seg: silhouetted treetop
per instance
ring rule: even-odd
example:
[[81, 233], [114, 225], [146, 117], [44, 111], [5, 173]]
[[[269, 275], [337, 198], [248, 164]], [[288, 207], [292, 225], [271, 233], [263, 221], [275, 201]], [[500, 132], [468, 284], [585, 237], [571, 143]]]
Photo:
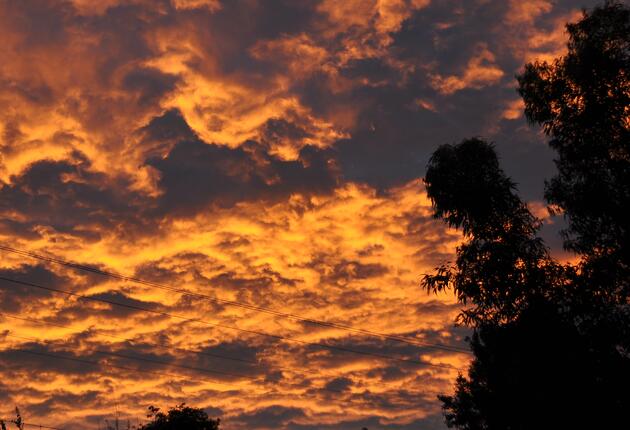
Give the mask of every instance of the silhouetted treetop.
[[139, 430], [219, 430], [220, 419], [213, 419], [209, 418], [206, 412], [202, 409], [190, 407], [181, 404], [173, 408], [166, 413], [161, 412], [160, 409], [153, 406], [149, 407], [149, 413], [148, 417], [152, 419], [152, 421], [142, 426]]
[[14, 424], [17, 429], [19, 430], [23, 430], [25, 425], [19, 409], [16, 405], [15, 410], [16, 418], [12, 420], [5, 421], [5, 420], [0, 419], [0, 429], [3, 430], [7, 430], [7, 422], [10, 423]]
[[491, 144], [479, 139], [468, 139], [456, 145], [442, 145], [434, 153], [428, 165], [425, 180], [428, 196], [432, 202], [435, 216], [443, 219], [452, 226], [462, 228], [468, 240], [457, 249], [456, 266], [446, 264], [439, 267], [436, 274], [424, 276], [423, 285], [429, 291], [437, 292], [453, 288], [459, 300], [468, 306], [459, 317], [460, 321], [473, 326], [489, 321], [505, 322], [517, 317], [524, 305], [555, 293], [564, 269], [552, 262], [542, 241], [536, 235], [540, 222], [531, 213], [515, 192], [515, 186], [499, 166], [497, 155]]
[[451, 226], [462, 229], [465, 235], [490, 239], [498, 237], [510, 229], [521, 228], [529, 229], [528, 233], [533, 233], [538, 224], [515, 193], [515, 184], [506, 176], [501, 168], [493, 145], [482, 140], [473, 138], [456, 145], [442, 145], [433, 154], [428, 165], [425, 180], [428, 195], [433, 204], [434, 216], [443, 219]]
[[518, 77], [520, 93], [525, 103], [525, 114], [530, 122], [542, 125], [544, 130], [552, 139], [549, 145], [557, 151], [558, 175], [546, 184], [546, 198], [567, 215], [569, 228], [565, 235], [567, 247], [583, 254], [608, 255], [617, 253], [630, 239], [630, 218], [627, 214], [627, 208], [630, 204], [630, 9], [618, 2], [607, 2], [589, 12], [585, 11], [580, 22], [566, 25], [569, 37], [567, 54], [550, 63], [538, 62], [527, 64], [523, 73]]

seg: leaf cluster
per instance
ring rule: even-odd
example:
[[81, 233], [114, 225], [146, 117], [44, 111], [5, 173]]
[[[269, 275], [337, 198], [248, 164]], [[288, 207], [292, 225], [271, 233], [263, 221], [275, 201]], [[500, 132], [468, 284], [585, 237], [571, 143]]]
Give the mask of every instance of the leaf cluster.
[[435, 217], [444, 219], [450, 226], [462, 229], [466, 240], [457, 250], [456, 264], [445, 264], [437, 268], [435, 274], [425, 276], [422, 282], [425, 289], [436, 293], [452, 288], [460, 302], [466, 305], [457, 321], [474, 326], [488, 321], [505, 322], [517, 317], [521, 309], [533, 300], [557, 293], [562, 285], [566, 269], [552, 261], [543, 242], [536, 234], [541, 222], [534, 217], [516, 193], [514, 184], [501, 169], [493, 145], [475, 137], [454, 145], [443, 145], [435, 151], [428, 165], [425, 181], [428, 195], [431, 200]]

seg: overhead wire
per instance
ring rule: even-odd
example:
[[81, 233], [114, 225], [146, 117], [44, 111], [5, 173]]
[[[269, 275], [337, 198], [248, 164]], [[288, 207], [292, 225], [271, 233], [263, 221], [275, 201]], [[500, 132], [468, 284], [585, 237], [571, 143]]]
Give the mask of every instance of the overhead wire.
[[[116, 357], [147, 362], [147, 363], [160, 364], [165, 366], [178, 367], [184, 369], [209, 373], [214, 373], [229, 376], [234, 376], [238, 378], [257, 379], [243, 373], [238, 373], [218, 371], [210, 369], [199, 368], [174, 364], [142, 357], [135, 357], [108, 351], [103, 351], [95, 350], [96, 354], [108, 355]], [[63, 328], [72, 329], [72, 327], [66, 326], [59, 324], [50, 324], [47, 322], [31, 318], [19, 317], [0, 312], [0, 316], [11, 318], [24, 321], [35, 322], [40, 324]], [[166, 349], [172, 349], [194, 354], [205, 355], [202, 351], [195, 351], [164, 345], [159, 345]], [[137, 343], [137, 341], [119, 336], [113, 336], [103, 333], [100, 335], [132, 343]], [[228, 360], [245, 361], [237, 358], [210, 354], [211, 357]], [[24, 339], [37, 341], [39, 339], [23, 337]], [[250, 361], [248, 359], [247, 363], [261, 364], [260, 362]], [[285, 370], [295, 371], [295, 369], [283, 368]], [[18, 337], [14, 335], [13, 337]]]
[[[258, 360], [251, 360], [218, 354], [178, 347], [165, 343], [152, 343], [143, 342], [143, 344], [169, 349], [173, 349], [180, 352], [195, 354], [221, 359], [234, 361], [248, 364], [259, 365], [262, 363]], [[9, 314], [5, 312], [0, 312], [0, 316], [49, 326], [74, 330], [73, 327], [29, 317], [18, 316], [14, 314]], [[141, 343], [138, 340], [127, 338], [106, 333], [100, 333], [101, 336], [117, 340], [137, 344]]]
[[[107, 367], [139, 373], [153, 374], [158, 376], [176, 378], [192, 381], [190, 375], [175, 374], [166, 372], [135, 368], [107, 362], [96, 361], [56, 354], [48, 352], [36, 351], [28, 349], [11, 349], [11, 351], [34, 355], [67, 360], [81, 363]], [[259, 384], [259, 378], [255, 378], [248, 375], [236, 374], [208, 369], [199, 368], [171, 363], [167, 363], [156, 360], [102, 351], [93, 351], [99, 354], [106, 355], [131, 360], [155, 364], [197, 372], [220, 374], [227, 376], [236, 376], [251, 380]], [[345, 389], [338, 389], [325, 385], [318, 387], [307, 386], [306, 388], [314, 388], [317, 390], [327, 391], [339, 394], [356, 394]], [[209, 382], [232, 388], [238, 387], [234, 382], [230, 383], [215, 379], [199, 379], [195, 374], [195, 380]], [[41, 341], [36, 338], [17, 335], [4, 332], [4, 336], [10, 337], [22, 340], [26, 340], [39, 343]], [[293, 388], [304, 389], [304, 386], [289, 385], [287, 388]]]
[[[157, 343], [141, 342], [144, 345], [163, 348], [189, 354], [194, 354], [231, 361], [240, 362], [259, 366], [265, 363], [258, 360], [250, 360], [233, 357], [184, 348], [176, 347], [172, 345], [164, 343]], [[18, 320], [30, 322], [49, 326], [74, 330], [73, 327], [29, 317], [24, 317], [6, 313], [0, 311], [0, 316]], [[303, 374], [319, 374], [319, 372], [315, 372], [309, 369], [303, 369], [297, 370], [294, 368], [268, 363], [276, 370], [291, 372], [295, 372]], [[106, 333], [100, 333], [101, 336], [134, 344], [141, 344], [136, 340]]]
[[207, 295], [169, 286], [164, 284], [124, 275], [115, 272], [99, 269], [95, 267], [76, 263], [56, 257], [52, 257], [0, 244], [0, 249], [5, 251], [51, 263], [89, 272], [128, 282], [131, 282], [155, 288], [178, 293], [186, 296], [193, 297], [221, 304], [255, 311], [285, 318], [305, 323], [347, 331], [421, 347], [427, 347], [457, 353], [472, 354], [468, 349], [436, 343], [413, 340], [407, 338], [354, 327], [343, 324], [305, 317], [243, 302], [218, 298]]
[[[256, 377], [249, 375], [238, 373], [220, 371], [212, 369], [203, 368], [184, 365], [173, 363], [169, 363], [144, 357], [132, 356], [109, 351], [94, 350], [93, 352], [100, 355], [138, 361], [153, 364], [196, 372], [229, 376], [251, 380], [255, 382], [259, 381], [260, 377]], [[41, 342], [37, 338], [15, 335], [9, 333], [5, 335], [15, 338], [37, 342]], [[215, 379], [210, 379], [209, 382], [213, 382], [229, 386], [235, 386], [235, 384], [231, 384]], [[175, 376], [183, 378], [189, 378], [191, 375], [181, 375], [163, 374], [166, 376]], [[320, 389], [337, 392], [341, 392], [341, 391], [323, 387]], [[109, 365], [109, 363], [96, 362], [96, 363]]]
[[[176, 378], [186, 380], [190, 380], [189, 375], [182, 375], [135, 368], [116, 364], [106, 363], [79, 358], [39, 351], [35, 351], [26, 349], [13, 349], [10, 351], [37, 356], [65, 360], [102, 367], [106, 367], [144, 374], [148, 374], [165, 377]], [[344, 389], [336, 389], [327, 385], [315, 388], [320, 390], [333, 392], [339, 394], [357, 394]], [[8, 332], [3, 335], [19, 339], [39, 342], [39, 339], [13, 335]], [[207, 379], [206, 381], [229, 387], [235, 387], [235, 385], [212, 379]], [[39, 426], [42, 428], [53, 430], [64, 430], [59, 428], [34, 424], [24, 423], [24, 425]], [[443, 393], [440, 391], [431, 391], [431, 392], [424, 390], [421, 395], [431, 396]], [[123, 357], [126, 358], [141, 361], [144, 361], [136, 357]], [[306, 391], [313, 387], [307, 386]], [[186, 366], [184, 368], [190, 370], [192, 369]], [[183, 367], [181, 366], [172, 366], [175, 367]], [[301, 386], [297, 388], [305, 388]]]
[[340, 346], [302, 340], [290, 337], [236, 327], [195, 318], [191, 318], [129, 304], [121, 303], [101, 298], [88, 296], [70, 291], [52, 287], [48, 287], [33, 283], [0, 276], [0, 280], [11, 282], [16, 284], [40, 289], [63, 294], [85, 300], [107, 304], [168, 317], [188, 322], [192, 322], [211, 326], [229, 329], [237, 331], [271, 338], [310, 346], [367, 356], [417, 365], [444, 368], [451, 370], [462, 370], [451, 365], [435, 363], [373, 352], [354, 349]]
[[[108, 363], [104, 363], [99, 361], [95, 361], [79, 358], [39, 351], [35, 351], [26, 349], [14, 349], [11, 351], [23, 353], [72, 361], [81, 363], [114, 368], [134, 372], [150, 374], [161, 376], [180, 378], [186, 378], [186, 376], [182, 375], [135, 368], [131, 367]], [[38, 342], [38, 339], [15, 335], [8, 333], [4, 333], [5, 336], [26, 340]], [[230, 384], [214, 379], [209, 379], [205, 382], [211, 382], [230, 387], [234, 387], [234, 384]]]
[[55, 427], [48, 426], [40, 424], [31, 423], [23, 422], [22, 425], [24, 426], [33, 427], [37, 427], [41, 429], [58, 430], [64, 430], [62, 429]]
[[[45, 425], [41, 424], [32, 423], [26, 422], [22, 422], [21, 425], [27, 427], [37, 427], [41, 429], [58, 430], [65, 430], [60, 428]], [[12, 423], [13, 421], [14, 420], [0, 418], [0, 421], [2, 421], [6, 423]]]

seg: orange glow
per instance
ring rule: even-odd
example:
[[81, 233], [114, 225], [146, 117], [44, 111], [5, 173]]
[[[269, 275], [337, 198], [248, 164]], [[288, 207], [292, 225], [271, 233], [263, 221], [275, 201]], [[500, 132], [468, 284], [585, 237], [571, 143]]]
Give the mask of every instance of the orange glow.
[[[24, 2], [0, 2], [0, 245], [47, 255], [200, 294], [363, 330], [323, 326], [61, 266], [0, 250], [0, 275], [101, 300], [92, 300], [3, 281], [0, 292], [0, 371], [0, 419], [18, 404], [29, 421], [75, 430], [95, 428], [116, 415], [142, 419], [149, 404], [164, 408], [181, 402], [213, 410], [230, 430], [258, 428], [428, 428], [441, 419], [436, 393], [448, 393], [459, 368], [464, 370], [470, 356], [434, 346], [465, 346], [466, 330], [452, 326], [459, 307], [452, 294], [429, 295], [419, 287], [422, 276], [453, 257], [461, 236], [434, 219], [422, 180], [424, 166], [436, 145], [483, 133], [494, 136], [517, 127], [537, 149], [542, 138], [527, 134], [520, 101], [512, 91], [515, 64], [559, 54], [565, 41], [562, 25], [578, 11], [557, 8], [551, 1], [474, 2], [470, 9], [432, 0], [349, 0], [285, 1], [272, 8], [259, 0], [85, 0]], [[173, 367], [103, 355], [109, 351], [169, 362]], [[16, 348], [94, 361], [100, 365], [20, 353]], [[367, 334], [364, 330], [413, 340], [414, 345]], [[545, 220], [542, 203], [532, 202], [533, 212]], [[230, 356], [231, 361], [197, 353]], [[11, 316], [42, 320], [45, 325]], [[417, 361], [412, 364], [383, 355]]]

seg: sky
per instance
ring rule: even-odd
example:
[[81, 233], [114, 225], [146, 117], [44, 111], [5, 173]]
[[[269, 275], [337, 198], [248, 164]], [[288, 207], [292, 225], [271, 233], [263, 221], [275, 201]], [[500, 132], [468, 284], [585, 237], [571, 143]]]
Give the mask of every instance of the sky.
[[[466, 329], [452, 324], [460, 308], [451, 294], [429, 295], [419, 287], [422, 276], [453, 257], [461, 236], [433, 218], [422, 180], [427, 162], [438, 145], [478, 136], [495, 143], [503, 167], [535, 214], [545, 220], [542, 232], [554, 254], [565, 259], [557, 234], [562, 220], [549, 217], [542, 199], [544, 180], [554, 174], [553, 156], [540, 129], [526, 124], [514, 77], [529, 61], [553, 59], [566, 51], [565, 23], [580, 18], [580, 8], [596, 4], [587, 0], [0, 0], [0, 317], [0, 417], [19, 405], [26, 421], [70, 430], [99, 428], [116, 417], [143, 422], [149, 404], [164, 408], [185, 402], [221, 419], [225, 430], [266, 429], [445, 429], [436, 393], [448, 393], [471, 357], [464, 353]], [[89, 271], [25, 254], [31, 253], [97, 269]]]

